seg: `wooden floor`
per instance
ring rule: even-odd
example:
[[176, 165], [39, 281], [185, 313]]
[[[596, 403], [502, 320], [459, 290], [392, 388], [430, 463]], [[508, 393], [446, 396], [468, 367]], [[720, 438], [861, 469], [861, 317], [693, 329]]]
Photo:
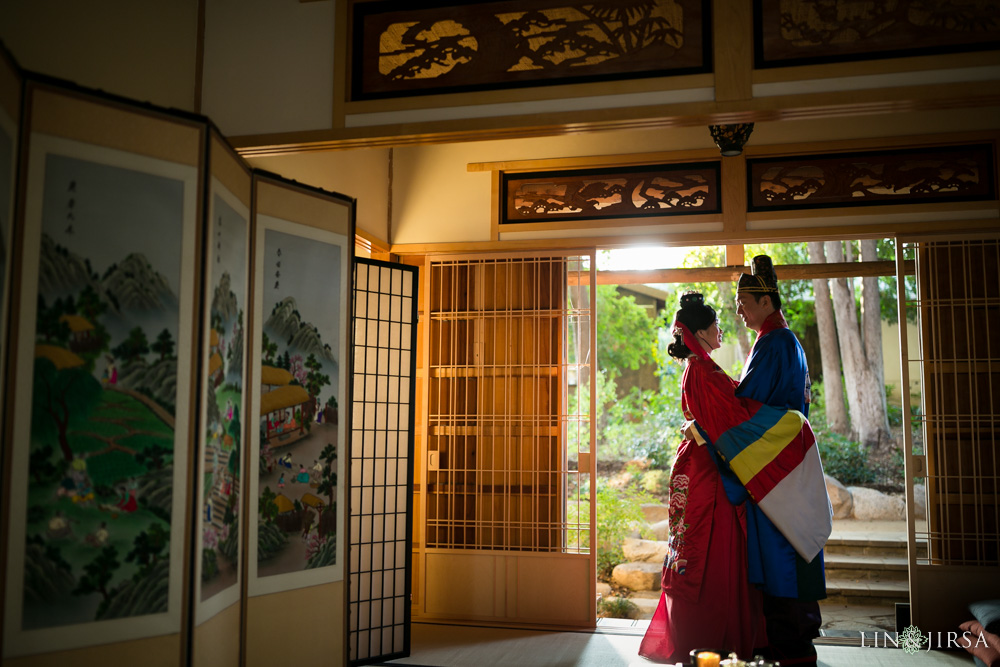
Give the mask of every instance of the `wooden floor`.
[[[613, 627], [593, 632], [557, 632], [414, 623], [412, 628], [410, 657], [391, 661], [383, 664], [431, 667], [648, 667], [654, 664], [636, 655], [642, 636], [634, 631], [619, 634]], [[975, 662], [965, 653], [932, 651], [910, 655], [899, 649], [865, 648], [859, 646], [840, 646], [818, 645], [819, 665], [827, 667], [855, 667], [859, 665], [881, 667], [927, 667], [932, 665], [967, 667]]]

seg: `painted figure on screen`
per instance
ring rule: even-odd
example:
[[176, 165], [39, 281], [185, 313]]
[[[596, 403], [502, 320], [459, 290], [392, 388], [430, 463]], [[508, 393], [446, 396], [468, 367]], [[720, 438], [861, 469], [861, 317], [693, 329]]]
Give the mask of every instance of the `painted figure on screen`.
[[213, 198], [213, 215], [207, 279], [210, 325], [207, 344], [207, 377], [204, 382], [205, 402], [205, 429], [202, 443], [203, 497], [205, 505], [203, 517], [201, 559], [201, 600], [205, 601], [237, 583], [240, 551], [240, 490], [242, 450], [242, 420], [244, 385], [244, 317], [247, 281], [247, 219], [216, 192]]
[[[329, 409], [320, 402], [320, 397], [337, 391], [340, 368], [334, 350], [339, 349], [340, 313], [332, 306], [329, 294], [339, 294], [339, 287], [317, 283], [315, 275], [340, 275], [341, 248], [273, 230], [266, 230], [264, 242], [263, 324], [261, 352], [260, 447], [258, 518], [258, 576], [268, 576], [333, 565], [336, 553], [337, 431], [336, 420], [317, 419], [317, 414]], [[304, 466], [307, 461], [315, 461], [311, 472]], [[304, 539], [289, 539], [298, 534]]]
[[24, 563], [23, 629], [32, 629], [158, 613], [167, 610], [173, 489], [174, 440], [178, 366], [177, 353], [184, 183], [175, 179], [59, 155], [46, 157], [37, 294], [29, 470]]

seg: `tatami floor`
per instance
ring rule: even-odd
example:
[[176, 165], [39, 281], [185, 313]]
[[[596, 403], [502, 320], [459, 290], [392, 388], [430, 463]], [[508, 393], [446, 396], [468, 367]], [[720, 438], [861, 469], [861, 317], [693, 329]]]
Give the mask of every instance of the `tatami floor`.
[[[649, 667], [654, 664], [636, 655], [642, 635], [633, 630], [623, 635], [611, 629], [592, 632], [557, 632], [414, 623], [412, 627], [410, 657], [391, 661], [383, 664], [430, 667]], [[935, 665], [966, 667], [975, 663], [966, 653], [930, 651], [910, 655], [899, 649], [863, 648], [859, 646], [818, 645], [819, 665], [830, 667], [872, 666], [877, 667], [923, 667]]]

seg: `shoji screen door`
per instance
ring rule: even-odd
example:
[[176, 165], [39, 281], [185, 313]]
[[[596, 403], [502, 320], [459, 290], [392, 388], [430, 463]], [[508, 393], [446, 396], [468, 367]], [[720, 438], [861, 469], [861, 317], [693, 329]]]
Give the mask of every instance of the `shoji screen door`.
[[417, 565], [422, 588], [415, 593], [417, 611], [424, 618], [591, 628], [595, 622], [594, 512], [591, 486], [595, 464], [591, 424], [593, 406], [593, 255], [430, 257], [426, 266], [425, 312], [427, 319], [425, 354], [426, 458], [421, 473]]
[[350, 466], [349, 632], [351, 665], [362, 665], [410, 655], [410, 558], [412, 522], [414, 387], [417, 310], [417, 268], [357, 257], [355, 267], [355, 299], [353, 415]]
[[[898, 241], [897, 250], [900, 320], [905, 323], [908, 313], [918, 318], [919, 340], [908, 340], [905, 326], [900, 326], [904, 386], [904, 414], [908, 414], [910, 402], [920, 407], [913, 427], [905, 432], [911, 614], [913, 623], [923, 632], [952, 632], [971, 616], [966, 606], [972, 601], [1000, 597], [1000, 411], [1000, 237], [959, 240], [949, 236], [949, 240]], [[926, 522], [914, 519], [914, 477], [926, 488]], [[916, 276], [905, 277], [904, 259], [916, 259]], [[919, 395], [912, 396], [919, 382]]]

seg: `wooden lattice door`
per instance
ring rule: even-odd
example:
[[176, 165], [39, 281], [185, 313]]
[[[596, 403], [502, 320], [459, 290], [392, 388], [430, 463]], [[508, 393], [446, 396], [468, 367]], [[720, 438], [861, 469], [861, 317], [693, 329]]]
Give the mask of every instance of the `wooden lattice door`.
[[[955, 632], [958, 624], [970, 618], [967, 606], [973, 600], [1000, 597], [1000, 425], [1000, 238], [957, 239], [901, 241], [896, 245], [901, 323], [911, 314], [918, 318], [919, 340], [908, 340], [905, 326], [901, 326], [904, 386], [920, 387], [919, 400], [904, 390], [904, 414], [910, 414], [910, 404], [919, 405], [913, 428], [905, 431], [911, 613], [913, 622], [924, 632]], [[903, 269], [907, 253], [916, 259], [916, 276], [907, 278]], [[921, 501], [926, 507], [926, 521], [917, 521], [914, 510]]]
[[548, 256], [433, 258], [427, 261], [428, 286], [425, 301], [428, 325], [425, 350], [426, 462], [421, 487], [423, 525], [418, 534], [418, 569], [423, 575], [417, 610], [422, 617], [586, 627], [594, 625], [595, 561], [590, 548], [594, 513], [590, 488], [593, 477], [592, 404], [593, 256]]

